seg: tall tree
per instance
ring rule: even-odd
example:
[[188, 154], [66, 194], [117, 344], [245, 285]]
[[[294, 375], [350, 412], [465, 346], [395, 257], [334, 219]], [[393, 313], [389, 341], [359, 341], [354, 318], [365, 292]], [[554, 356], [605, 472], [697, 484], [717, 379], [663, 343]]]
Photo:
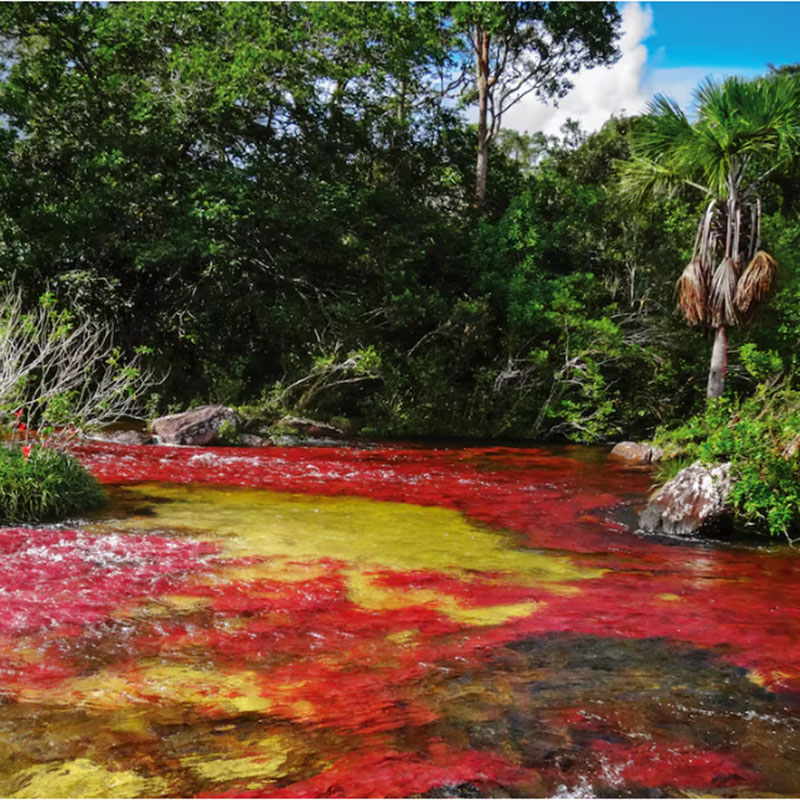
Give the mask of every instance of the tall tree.
[[477, 102], [478, 122], [475, 198], [481, 204], [486, 196], [489, 152], [502, 126], [504, 114], [531, 93], [543, 100], [563, 98], [573, 86], [569, 76], [581, 69], [612, 63], [620, 56], [615, 46], [621, 17], [614, 2], [458, 2], [446, 6], [462, 50], [457, 62], [473, 76], [463, 94], [465, 102]]
[[170, 380], [184, 392], [203, 392], [219, 375], [222, 395], [252, 392], [301, 365], [320, 337], [355, 346], [373, 335], [364, 321], [384, 325], [405, 292], [425, 300], [434, 297], [428, 275], [444, 283], [446, 271], [433, 265], [467, 203], [461, 175], [469, 174], [469, 134], [454, 108], [435, 103], [419, 83], [428, 78], [429, 62], [442, 58], [438, 16], [407, 4], [201, 3], [0, 3], [0, 272], [15, 272], [32, 293], [47, 283], [85, 307], [118, 320], [131, 342], [154, 344], [172, 368]]
[[749, 318], [770, 292], [776, 265], [774, 259], [760, 248], [761, 196], [765, 181], [787, 167], [796, 156], [800, 142], [800, 95], [797, 82], [783, 76], [750, 81], [732, 77], [720, 85], [708, 78], [694, 93], [698, 109], [696, 122], [690, 122], [675, 101], [656, 95], [633, 142], [633, 159], [621, 165], [623, 183], [632, 199], [641, 199], [645, 194], [667, 195], [684, 185], [704, 195], [706, 206], [698, 225], [692, 258], [678, 280], [679, 309], [690, 324], [710, 326], [715, 332], [706, 394], [710, 400], [722, 396], [727, 362], [727, 330]]

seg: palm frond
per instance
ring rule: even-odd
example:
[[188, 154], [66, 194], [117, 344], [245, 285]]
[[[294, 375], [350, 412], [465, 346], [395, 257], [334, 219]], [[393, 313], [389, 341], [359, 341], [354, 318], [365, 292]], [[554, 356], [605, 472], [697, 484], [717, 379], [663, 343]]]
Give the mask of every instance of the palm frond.
[[712, 327], [730, 326], [738, 324], [739, 318], [734, 300], [736, 293], [739, 271], [739, 265], [735, 258], [726, 257], [721, 262], [712, 276], [708, 302], [708, 320]]
[[617, 169], [620, 181], [620, 188], [623, 198], [634, 204], [642, 202], [651, 197], [671, 197], [683, 183], [681, 177], [677, 175], [666, 165], [636, 156], [626, 161], [618, 162]]
[[641, 119], [632, 143], [633, 159], [650, 163], [654, 171], [647, 177], [642, 162], [632, 174], [644, 179], [638, 185], [642, 193], [673, 192], [680, 183], [697, 188], [711, 196], [723, 199], [727, 197], [733, 183], [738, 194], [743, 195], [780, 165], [792, 159], [800, 147], [800, 82], [790, 78], [763, 78], [750, 81], [734, 77], [720, 83], [708, 78], [695, 90], [694, 99], [697, 110], [696, 120], [691, 123], [675, 101], [663, 95], [656, 95], [649, 105], [647, 115]]
[[772, 289], [777, 268], [777, 263], [773, 257], [764, 251], [758, 251], [755, 255], [738, 281], [734, 301], [737, 312], [742, 318], [748, 318], [769, 295]]
[[678, 306], [682, 314], [689, 324], [698, 325], [706, 322], [708, 307], [708, 288], [706, 278], [701, 260], [695, 256], [686, 266], [677, 282]]

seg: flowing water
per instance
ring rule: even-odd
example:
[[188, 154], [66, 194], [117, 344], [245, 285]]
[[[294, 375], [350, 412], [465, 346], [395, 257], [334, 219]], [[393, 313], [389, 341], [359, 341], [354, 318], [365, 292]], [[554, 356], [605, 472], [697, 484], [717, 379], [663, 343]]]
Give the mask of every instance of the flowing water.
[[91, 444], [80, 447], [79, 456], [109, 487], [112, 503], [93, 519], [66, 526], [0, 530], [0, 795], [14, 797], [209, 797], [798, 796], [800, 787], [800, 557], [789, 549], [656, 540], [632, 532], [633, 509], [645, 499], [652, 476], [588, 448], [392, 448], [202, 449]]

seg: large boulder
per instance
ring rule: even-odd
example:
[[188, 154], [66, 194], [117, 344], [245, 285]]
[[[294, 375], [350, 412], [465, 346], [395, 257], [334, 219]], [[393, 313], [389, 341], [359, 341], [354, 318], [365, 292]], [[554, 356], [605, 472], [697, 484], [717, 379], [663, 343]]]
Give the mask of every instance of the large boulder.
[[701, 532], [710, 532], [725, 525], [731, 514], [727, 501], [733, 485], [730, 463], [708, 466], [698, 461], [682, 470], [662, 487], [652, 498], [650, 503], [640, 517], [640, 527], [645, 531], [678, 535], [689, 535]]
[[198, 407], [182, 413], [157, 418], [150, 423], [150, 430], [162, 444], [170, 444], [200, 446], [210, 444], [214, 440], [224, 423], [229, 423], [234, 426], [238, 427], [239, 421], [237, 414], [230, 408], [218, 405], [207, 405]]
[[311, 437], [344, 438], [346, 435], [344, 431], [332, 425], [325, 423], [309, 419], [290, 416], [285, 416], [276, 423], [274, 427], [281, 431], [292, 432]]
[[662, 448], [647, 444], [626, 441], [617, 443], [611, 451], [610, 455], [619, 458], [627, 460], [646, 463], [650, 463], [659, 461], [663, 454]]

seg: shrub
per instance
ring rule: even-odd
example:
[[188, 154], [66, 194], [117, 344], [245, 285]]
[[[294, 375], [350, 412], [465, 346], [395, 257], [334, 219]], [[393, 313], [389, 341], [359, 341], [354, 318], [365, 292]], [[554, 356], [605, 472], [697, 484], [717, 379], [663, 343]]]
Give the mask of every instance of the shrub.
[[55, 448], [36, 443], [22, 446], [0, 445], [0, 524], [30, 523], [60, 518], [92, 509], [105, 503], [106, 496], [95, 478], [72, 456]]
[[144, 393], [154, 385], [151, 374], [141, 368], [141, 361], [148, 348], [138, 348], [132, 359], [125, 359], [120, 349], [114, 345], [111, 326], [74, 311], [58, 307], [52, 294], [43, 294], [36, 305], [26, 310], [21, 292], [13, 287], [0, 288], [0, 424], [9, 425], [15, 412], [24, 412], [26, 419], [46, 435], [68, 439], [72, 432], [111, 422], [134, 413], [143, 405]]
[[[746, 399], [734, 398], [711, 401], [705, 410], [678, 428], [657, 431], [654, 442], [665, 448], [665, 454], [684, 463], [700, 460], [705, 463], [731, 462], [734, 485], [730, 499], [739, 521], [758, 530], [765, 530], [772, 535], [785, 535], [793, 542], [792, 534], [800, 524], [800, 392], [792, 388], [789, 378], [777, 383], [768, 381], [758, 385], [754, 394]], [[674, 472], [668, 460], [658, 475], [662, 482]]]
[[224, 420], [216, 434], [214, 440], [214, 444], [225, 446], [241, 446], [241, 436], [235, 424], [228, 420]]

